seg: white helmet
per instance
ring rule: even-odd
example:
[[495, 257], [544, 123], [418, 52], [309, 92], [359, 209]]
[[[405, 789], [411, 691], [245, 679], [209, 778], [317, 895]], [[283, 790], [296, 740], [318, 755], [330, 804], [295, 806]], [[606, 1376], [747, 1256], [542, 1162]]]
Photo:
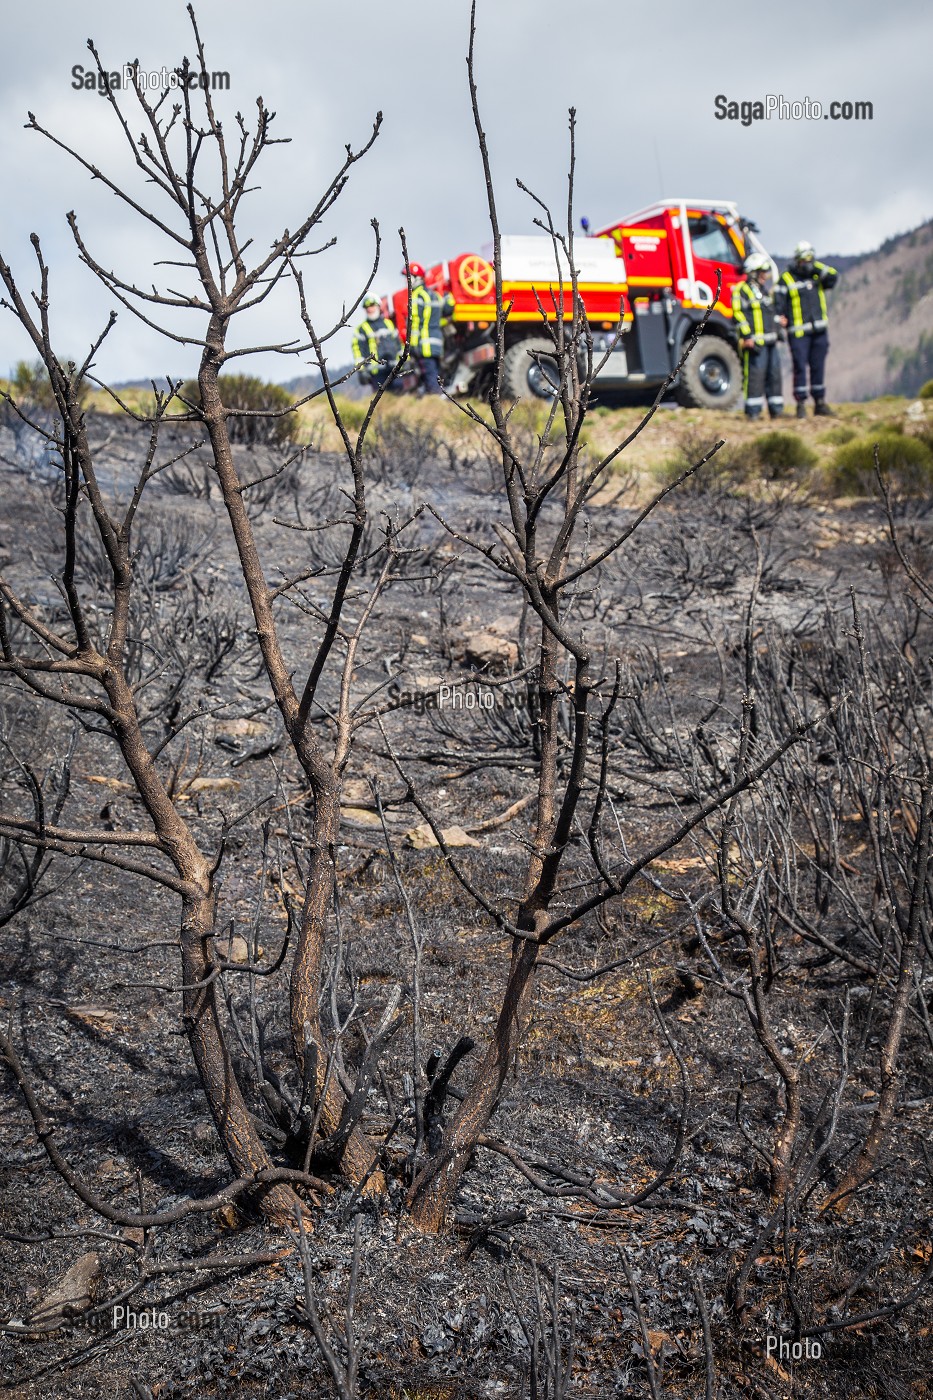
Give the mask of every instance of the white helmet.
[[794, 258], [798, 261], [810, 261], [815, 259], [815, 251], [813, 245], [807, 241], [800, 241], [796, 246], [794, 250]]
[[753, 253], [744, 260], [743, 269], [746, 274], [752, 274], [756, 272], [769, 272], [771, 268], [771, 264], [769, 259], [761, 253]]

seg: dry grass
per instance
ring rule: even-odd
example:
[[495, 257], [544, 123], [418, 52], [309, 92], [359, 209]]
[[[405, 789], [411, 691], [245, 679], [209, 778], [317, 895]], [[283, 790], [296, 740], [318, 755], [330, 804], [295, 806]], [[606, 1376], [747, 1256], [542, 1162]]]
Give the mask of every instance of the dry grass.
[[[630, 478], [633, 503], [646, 500], [669, 474], [672, 461], [682, 453], [685, 440], [705, 450], [722, 438], [733, 455], [773, 428], [769, 420], [749, 422], [742, 413], [663, 408], [655, 415], [650, 431], [641, 437], [614, 463], [607, 491], [616, 494], [622, 474]], [[799, 421], [791, 417], [781, 427], [797, 436], [818, 455], [810, 482], [819, 489], [829, 480], [832, 461], [841, 443], [888, 428], [912, 431], [924, 426], [906, 418], [907, 399], [889, 396], [868, 401], [834, 406], [838, 421], [829, 425], [812, 417]], [[489, 406], [475, 399], [453, 403], [441, 398], [406, 397], [386, 397], [377, 410], [376, 424], [398, 418], [413, 426], [427, 427], [446, 442], [456, 444], [466, 457], [488, 452], [491, 443], [469, 412], [491, 422]], [[614, 450], [637, 426], [647, 410], [640, 407], [599, 407], [590, 415], [582, 441], [583, 449], [593, 460]], [[343, 445], [324, 398], [317, 398], [297, 409], [295, 439], [324, 451], [340, 451]], [[513, 412], [514, 424], [536, 434], [544, 430], [549, 409], [543, 401], [520, 403]], [[360, 429], [369, 401], [336, 394], [336, 401], [351, 435]], [[118, 390], [121, 402], [134, 413], [145, 414], [154, 410], [153, 391], [139, 387]], [[106, 391], [97, 388], [88, 395], [88, 412], [120, 413], [120, 403]], [[8, 388], [8, 382], [0, 379], [0, 390]]]

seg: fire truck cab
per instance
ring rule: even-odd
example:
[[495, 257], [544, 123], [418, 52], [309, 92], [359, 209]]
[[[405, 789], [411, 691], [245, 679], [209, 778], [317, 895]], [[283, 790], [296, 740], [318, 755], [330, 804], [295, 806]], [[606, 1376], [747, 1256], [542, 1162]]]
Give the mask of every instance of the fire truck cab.
[[[678, 199], [659, 202], [574, 243], [578, 289], [592, 334], [599, 386], [616, 393], [656, 392], [676, 367], [694, 327], [712, 307], [706, 327], [671, 389], [685, 406], [729, 409], [741, 399], [741, 367], [731, 311], [732, 288], [742, 277], [742, 262], [750, 251], [764, 252], [753, 225], [742, 219], [734, 202]], [[542, 323], [572, 316], [570, 268], [545, 234], [501, 237], [502, 299], [508, 310], [502, 371], [503, 390], [508, 397], [553, 396], [557, 377], [552, 345]], [[491, 247], [430, 267], [425, 283], [454, 301], [441, 372], [449, 393], [483, 394], [494, 364], [495, 284]], [[395, 293], [388, 308], [403, 336], [407, 318], [407, 288]]]

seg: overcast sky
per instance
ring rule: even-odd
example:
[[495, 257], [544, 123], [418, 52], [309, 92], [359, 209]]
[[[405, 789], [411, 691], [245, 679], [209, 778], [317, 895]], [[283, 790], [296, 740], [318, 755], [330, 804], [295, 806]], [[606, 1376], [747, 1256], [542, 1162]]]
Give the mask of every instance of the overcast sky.
[[[532, 207], [515, 186], [516, 175], [561, 212], [566, 204], [567, 107], [578, 111], [577, 211], [601, 227], [663, 196], [731, 198], [758, 224], [767, 247], [781, 254], [806, 237], [822, 252], [858, 253], [932, 216], [930, 62], [933, 45], [933, 9], [928, 0], [789, 0], [770, 8], [668, 0], [664, 6], [596, 0], [478, 0], [478, 84], [498, 189], [502, 231], [531, 232]], [[384, 256], [377, 287], [387, 292], [399, 284], [398, 226], [405, 226], [412, 255], [427, 264], [482, 245], [490, 238], [466, 78], [469, 0], [343, 0], [199, 1], [197, 10], [211, 68], [230, 72], [230, 91], [217, 99], [231, 126], [237, 109], [250, 119], [258, 93], [276, 113], [275, 132], [292, 142], [267, 152], [247, 221], [260, 249], [283, 227], [295, 228], [339, 165], [345, 143], [362, 144], [378, 108], [384, 113], [382, 133], [315, 241], [336, 237], [337, 247], [306, 264], [313, 313], [321, 329], [356, 294], [371, 261], [373, 216], [384, 231]], [[4, 7], [0, 139], [6, 183], [0, 216], [0, 252], [27, 288], [34, 278], [28, 234], [38, 232], [51, 268], [54, 333], [59, 352], [83, 355], [111, 305], [90, 272], [79, 265], [64, 214], [74, 208], [88, 246], [127, 281], [147, 285], [167, 274], [152, 263], [178, 254], [66, 156], [24, 125], [27, 111], [109, 173], [130, 177], [135, 196], [155, 197], [131, 175], [125, 143], [106, 100], [72, 86], [73, 65], [91, 65], [85, 40], [94, 38], [109, 69], [137, 57], [143, 69], [171, 68], [194, 49], [183, 0], [145, 6], [121, 0], [50, 1]], [[163, 340], [124, 312], [98, 359], [98, 372], [111, 380], [193, 371], [195, 352]], [[871, 101], [873, 121], [777, 121], [742, 124], [715, 119], [715, 97], [763, 101], [769, 93], [794, 101]], [[288, 297], [254, 313], [248, 340], [255, 344], [285, 339], [298, 331]], [[0, 373], [29, 350], [9, 313], [2, 313]], [[303, 364], [267, 356], [254, 363], [255, 371], [283, 380], [303, 371]], [[347, 359], [348, 336], [333, 340], [335, 360]]]

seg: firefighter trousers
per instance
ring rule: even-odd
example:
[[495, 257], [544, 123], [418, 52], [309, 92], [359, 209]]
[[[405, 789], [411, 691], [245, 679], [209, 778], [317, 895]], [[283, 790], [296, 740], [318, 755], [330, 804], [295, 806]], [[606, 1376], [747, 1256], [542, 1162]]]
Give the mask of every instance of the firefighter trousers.
[[390, 378], [394, 371], [394, 365], [383, 365], [373, 372], [370, 373], [370, 381], [374, 390], [383, 386]]
[[799, 403], [805, 402], [808, 396], [808, 370], [809, 374], [809, 392], [817, 404], [825, 400], [825, 364], [829, 347], [828, 332], [823, 330], [816, 332], [808, 332], [798, 338], [791, 333], [789, 340], [793, 364], [793, 387], [795, 400]]
[[425, 357], [417, 356], [417, 363], [421, 374], [424, 393], [430, 395], [440, 394], [442, 392], [439, 381], [439, 361], [433, 357]]
[[743, 386], [745, 398], [745, 413], [748, 418], [756, 418], [761, 415], [766, 398], [770, 417], [778, 417], [783, 413], [782, 374], [777, 344], [751, 347], [743, 352]]

